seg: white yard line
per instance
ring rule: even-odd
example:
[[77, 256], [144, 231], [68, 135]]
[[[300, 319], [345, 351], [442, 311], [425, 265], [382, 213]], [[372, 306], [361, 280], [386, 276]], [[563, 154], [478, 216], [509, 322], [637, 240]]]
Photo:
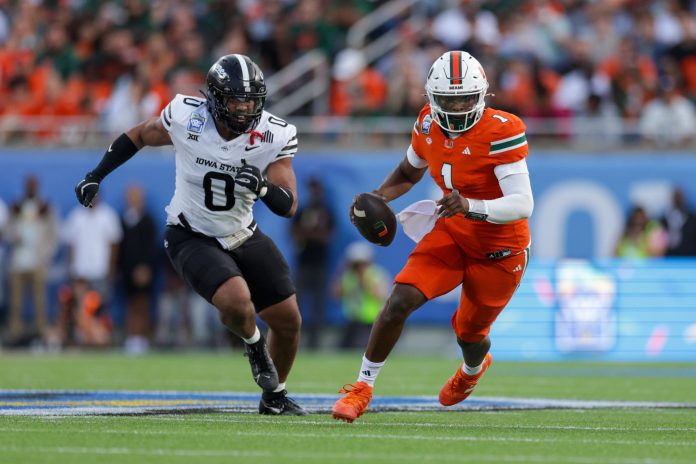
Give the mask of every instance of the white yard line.
[[[16, 452], [32, 454], [51, 454], [104, 455], [183, 457], [209, 458], [230, 457], [273, 457], [280, 454], [285, 458], [298, 458], [304, 460], [325, 462], [339, 460], [376, 460], [380, 462], [401, 461], [439, 461], [462, 462], [462, 456], [454, 454], [438, 454], [430, 453], [424, 456], [414, 454], [355, 452], [340, 452], [326, 451], [321, 453], [301, 452], [286, 449], [280, 450], [276, 453], [256, 451], [232, 450], [178, 449], [163, 449], [159, 448], [149, 449], [127, 447], [49, 447], [45, 446], [26, 448], [14, 446], [0, 446], [0, 452]], [[532, 462], [564, 463], [575, 464], [596, 464], [597, 458], [574, 456], [532, 455], [513, 455], [508, 456], [466, 453], [466, 461], [503, 462], [519, 463]], [[649, 464], [689, 462], [685, 460], [643, 458], [633, 457], [610, 458], [602, 457], [601, 462], [608, 464]]]
[[[626, 427], [604, 426], [580, 426], [558, 425], [505, 425], [464, 423], [460, 424], [454, 424], [423, 422], [389, 422], [375, 423], [358, 422], [351, 425], [365, 427], [373, 426], [381, 428], [386, 427], [410, 427], [443, 428], [467, 430], [472, 428], [487, 429], [506, 429], [510, 430], [521, 429], [550, 430], [612, 431], [621, 432], [696, 432], [696, 427]], [[160, 415], [162, 416], [145, 416], [148, 420], [177, 421], [190, 422], [194, 421], [203, 422], [255, 423], [281, 423], [290, 418], [267, 419], [263, 418], [239, 419], [230, 417], [210, 418], [200, 418], [189, 416], [184, 417], [178, 416]], [[291, 418], [292, 424], [298, 424], [343, 427], [348, 425], [338, 421], [325, 421]], [[100, 417], [118, 417], [116, 416], [80, 416], [81, 419], [96, 419]], [[76, 416], [61, 416], [61, 418], [73, 420]]]
[[114, 447], [105, 448], [97, 447], [42, 447], [32, 446], [29, 448], [14, 446], [0, 446], [0, 450], [7, 452], [62, 454], [85, 454], [108, 455], [130, 455], [173, 456], [210, 457], [268, 457], [272, 456], [272, 452], [262, 451], [224, 450], [217, 450], [175, 449], [159, 449], [155, 448], [149, 449], [136, 448]]
[[[274, 430], [269, 432], [263, 431], [211, 431], [207, 432], [184, 430], [160, 431], [138, 430], [90, 430], [89, 434], [126, 435], [181, 435], [192, 436], [221, 435], [269, 437], [276, 439], [280, 437], [293, 438], [344, 439], [374, 439], [420, 441], [465, 442], [506, 442], [529, 443], [569, 443], [594, 445], [667, 446], [696, 447], [696, 440], [686, 441], [677, 440], [615, 439], [593, 439], [572, 437], [564, 438], [536, 438], [507, 436], [487, 437], [467, 436], [436, 436], [409, 434], [386, 434], [373, 432], [355, 433], [333, 429], [338, 433], [292, 432]], [[61, 429], [20, 428], [6, 427], [0, 428], [1, 432], [16, 433], [66, 433]]]

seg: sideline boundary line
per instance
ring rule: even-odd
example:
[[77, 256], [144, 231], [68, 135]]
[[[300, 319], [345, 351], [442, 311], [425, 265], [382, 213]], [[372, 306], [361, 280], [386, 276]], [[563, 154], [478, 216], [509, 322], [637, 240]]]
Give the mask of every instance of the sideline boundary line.
[[[260, 393], [242, 392], [236, 393], [214, 392], [138, 391], [19, 390], [0, 389], [0, 416], [71, 416], [182, 414], [191, 413], [257, 413]], [[610, 408], [637, 409], [696, 409], [696, 403], [664, 402], [593, 401], [534, 398], [474, 397], [452, 407], [442, 407], [435, 396], [375, 396], [370, 405], [370, 412], [435, 411], [492, 411], [550, 409], [606, 409]], [[296, 394], [291, 396], [302, 404], [310, 413], [328, 413], [340, 395], [316, 394]]]

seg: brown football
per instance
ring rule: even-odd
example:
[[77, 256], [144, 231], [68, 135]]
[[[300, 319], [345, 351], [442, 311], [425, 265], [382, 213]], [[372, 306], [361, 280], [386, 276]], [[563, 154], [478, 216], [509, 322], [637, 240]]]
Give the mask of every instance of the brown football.
[[384, 200], [378, 195], [371, 193], [362, 193], [357, 196], [353, 209], [355, 224], [361, 234], [364, 238], [372, 243], [382, 246], [388, 246], [393, 240], [396, 233], [397, 223], [395, 214]]

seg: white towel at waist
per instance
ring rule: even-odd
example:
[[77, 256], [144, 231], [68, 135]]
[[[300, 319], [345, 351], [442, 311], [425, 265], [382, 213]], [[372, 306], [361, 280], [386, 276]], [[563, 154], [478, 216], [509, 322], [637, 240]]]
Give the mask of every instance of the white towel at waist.
[[437, 205], [435, 201], [431, 200], [421, 200], [410, 205], [397, 214], [397, 218], [401, 225], [405, 234], [417, 243], [428, 233], [432, 230], [438, 218], [437, 211]]

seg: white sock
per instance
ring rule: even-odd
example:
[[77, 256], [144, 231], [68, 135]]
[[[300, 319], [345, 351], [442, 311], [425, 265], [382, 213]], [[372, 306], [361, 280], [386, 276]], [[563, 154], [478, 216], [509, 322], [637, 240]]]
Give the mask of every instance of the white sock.
[[462, 366], [462, 371], [466, 374], [470, 376], [472, 376], [478, 374], [482, 369], [483, 361], [480, 365], [473, 367], [469, 367], [466, 363], [465, 361]]
[[368, 360], [365, 355], [363, 355], [361, 368], [359, 375], [358, 380], [366, 383], [371, 386], [373, 386], [381, 368], [384, 366], [385, 362], [376, 363]]
[[286, 383], [284, 382], [279, 384], [277, 388], [272, 391], [274, 392], [280, 392], [286, 389]]
[[259, 330], [257, 326], [254, 333], [249, 339], [242, 337], [242, 340], [247, 344], [253, 344], [259, 341], [261, 337], [260, 331]]

